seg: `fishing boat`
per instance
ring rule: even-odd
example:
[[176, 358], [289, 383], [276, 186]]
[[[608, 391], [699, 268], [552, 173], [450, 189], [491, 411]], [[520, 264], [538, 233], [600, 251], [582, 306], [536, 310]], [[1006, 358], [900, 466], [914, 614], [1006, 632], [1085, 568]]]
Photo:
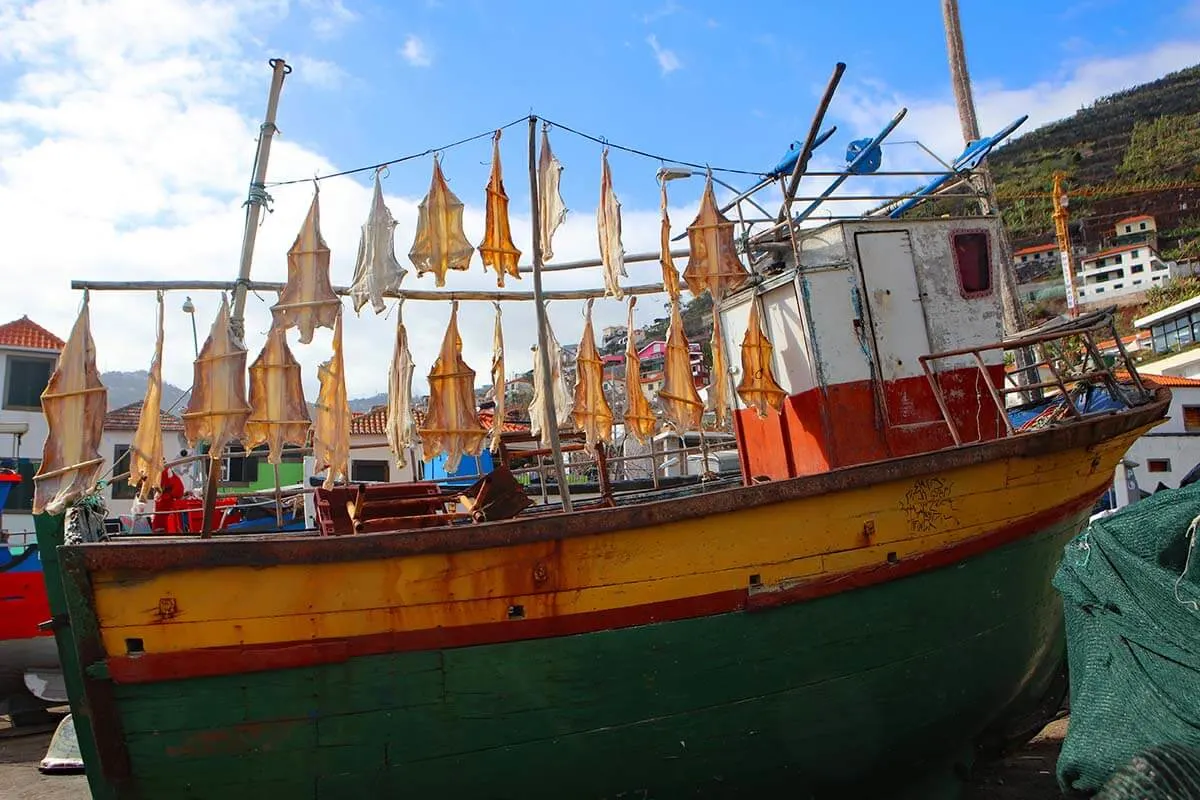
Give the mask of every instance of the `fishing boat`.
[[[820, 131], [826, 98], [805, 141], [758, 186], [783, 188], [781, 212], [740, 222], [740, 245], [708, 186], [686, 250], [671, 252], [663, 179], [663, 248], [624, 261], [662, 266], [662, 283], [619, 287], [552, 293], [541, 288], [545, 176], [534, 160], [538, 118], [528, 117], [534, 252], [529, 270], [510, 261], [509, 277], [532, 274], [533, 293], [412, 290], [390, 284], [379, 297], [441, 303], [534, 301], [538, 316], [536, 434], [553, 460], [558, 502], [531, 504], [503, 461], [462, 493], [464, 511], [443, 507], [436, 483], [365, 485], [335, 480], [342, 373], [338, 311], [318, 323], [334, 326], [334, 355], [322, 367], [314, 447], [331, 466], [315, 498], [329, 524], [316, 532], [100, 540], [85, 501], [92, 452], [85, 441], [44, 472], [47, 501], [36, 520], [59, 650], [91, 792], [95, 798], [279, 797], [628, 798], [787, 796], [952, 797], [978, 749], [1026, 737], [1059, 706], [1064, 690], [1063, 608], [1050, 583], [1064, 545], [1080, 530], [1131, 442], [1164, 419], [1170, 396], [1121, 355], [1122, 381], [1098, 355], [1095, 337], [1112, 338], [1112, 314], [1094, 313], [1028, 332], [1004, 330], [1002, 228], [995, 214], [851, 218], [803, 226], [790, 209]], [[686, 283], [714, 296], [714, 405], [731, 415], [739, 478], [620, 492], [601, 484], [597, 498], [572, 497], [564, 453], [570, 437], [604, 436], [604, 407], [589, 391], [591, 355], [583, 342], [571, 420], [567, 419], [543, 301], [666, 293], [674, 306], [662, 402], [669, 429], [694, 431], [700, 413], [677, 320], [681, 285], [671, 259], [687, 254]], [[249, 288], [280, 289], [250, 280], [247, 247], [229, 317], [224, 306], [199, 358], [191, 412], [218, 439], [226, 419], [253, 414], [239, 393], [238, 305]], [[453, 308], [442, 353], [430, 374], [431, 411], [419, 432], [425, 456], [481, 447], [481, 443]], [[62, 402], [85, 403], [103, 391], [68, 343], [48, 392]], [[277, 60], [247, 215], [247, 232], [255, 231], [283, 67]], [[877, 147], [903, 113], [879, 137], [852, 145], [838, 182], [879, 169]], [[309, 228], [298, 238], [288, 284], [305, 280], [298, 255], [323, 258], [320, 236]], [[631, 393], [624, 423], [651, 436], [663, 424]], [[437, 164], [424, 214], [456, 211]], [[405, 358], [398, 357], [390, 396], [404, 395]], [[279, 305], [313, 310], [326, 300], [289, 300], [285, 290]], [[571, 267], [611, 269], [603, 235], [601, 259]], [[86, 297], [75, 335], [88, 342]], [[276, 410], [268, 421], [293, 425], [296, 415]], [[131, 287], [79, 281], [85, 291]]]

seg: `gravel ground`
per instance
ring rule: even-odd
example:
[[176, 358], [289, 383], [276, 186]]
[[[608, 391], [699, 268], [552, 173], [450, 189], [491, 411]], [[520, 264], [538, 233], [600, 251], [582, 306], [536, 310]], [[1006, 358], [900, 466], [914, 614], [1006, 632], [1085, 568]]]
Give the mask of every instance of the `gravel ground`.
[[[1026, 747], [1001, 761], [980, 766], [964, 800], [1061, 800], [1055, 777], [1055, 764], [1068, 722], [1064, 719], [1052, 723]], [[7, 800], [88, 800], [89, 793], [84, 775], [42, 775], [37, 766], [45, 754], [54, 729], [40, 728], [39, 732], [19, 733], [8, 728], [6, 719], [0, 716], [0, 796]]]

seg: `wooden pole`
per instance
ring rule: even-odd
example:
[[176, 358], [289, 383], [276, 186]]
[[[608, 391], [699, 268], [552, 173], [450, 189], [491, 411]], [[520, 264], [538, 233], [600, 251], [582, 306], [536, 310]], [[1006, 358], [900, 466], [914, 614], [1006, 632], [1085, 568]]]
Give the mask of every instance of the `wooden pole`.
[[824, 93], [814, 114], [810, 128], [798, 158], [784, 188], [784, 200], [776, 222], [782, 222], [790, 216], [791, 206], [820, 134], [820, 129], [829, 106], [846, 67], [845, 63], [837, 62]]
[[538, 185], [536, 143], [536, 132], [537, 116], [529, 115], [529, 171], [532, 227], [533, 297], [538, 323], [538, 352], [544, 384], [541, 388], [544, 402], [544, 421], [547, 426], [553, 459], [558, 478], [558, 491], [565, 512], [570, 513], [573, 509], [570, 496], [558, 432], [557, 414], [554, 404], [554, 393], [551, 384], [551, 365], [547, 334], [548, 322], [546, 317], [545, 298], [542, 288], [542, 254], [540, 236], [540, 195]]
[[212, 534], [217, 492], [220, 470], [219, 459], [212, 457], [210, 452], [208, 467], [209, 469], [204, 494], [201, 538], [210, 538]]
[[272, 139], [276, 129], [275, 120], [280, 95], [285, 76], [291, 72], [291, 67], [282, 59], [270, 59], [273, 74], [264, 121], [261, 126], [253, 174], [246, 203], [246, 214], [238, 280], [234, 288], [230, 325], [232, 332], [239, 341], [244, 340], [244, 311], [247, 288], [246, 283], [249, 279], [257, 230], [262, 207], [267, 199], [264, 184]]
[[283, 525], [282, 494], [279, 472], [279, 464], [272, 464], [275, 485], [274, 496], [276, 517], [277, 527], [282, 529]]

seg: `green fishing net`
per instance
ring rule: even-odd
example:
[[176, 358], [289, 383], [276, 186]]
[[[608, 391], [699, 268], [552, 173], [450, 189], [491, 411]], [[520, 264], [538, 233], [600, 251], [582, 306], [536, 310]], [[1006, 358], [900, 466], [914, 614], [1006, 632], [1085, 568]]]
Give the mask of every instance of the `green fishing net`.
[[1166, 743], [1200, 747], [1200, 554], [1196, 554], [1193, 520], [1200, 516], [1200, 483], [1176, 490], [1161, 491], [1096, 522], [1068, 544], [1053, 583], [1064, 601], [1071, 689], [1071, 714], [1068, 733], [1058, 761], [1058, 781], [1064, 790], [1093, 793], [1138, 753]]

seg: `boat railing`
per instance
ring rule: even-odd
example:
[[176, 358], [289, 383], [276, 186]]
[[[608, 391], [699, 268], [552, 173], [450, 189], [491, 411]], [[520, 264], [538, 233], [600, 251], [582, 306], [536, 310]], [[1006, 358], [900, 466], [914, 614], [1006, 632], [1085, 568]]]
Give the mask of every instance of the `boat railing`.
[[[1105, 386], [1113, 398], [1129, 405], [1140, 405], [1153, 397], [1142, 381], [1117, 331], [1112, 310], [1106, 309], [1069, 320], [1052, 322], [993, 344], [955, 349], [922, 356], [919, 359], [943, 418], [956, 445], [964, 444], [962, 434], [950, 410], [939, 379], [938, 362], [949, 359], [970, 356], [979, 372], [1009, 436], [1022, 432], [1014, 427], [1009, 415], [1011, 408], [1006, 401], [1011, 394], [1023, 395], [1027, 402], [1032, 393], [1056, 395], [1062, 402], [1057, 402], [1053, 412], [1057, 420], [1067, 414], [1078, 420], [1095, 413], [1081, 408], [1074, 395], [1098, 384]], [[1038, 355], [1032, 363], [1017, 366], [1017, 359], [1001, 359], [1005, 375], [999, 386], [983, 355], [998, 352], [1006, 355], [1030, 348]], [[1121, 363], [1121, 371], [1128, 374], [1132, 386], [1124, 386], [1099, 348], [1096, 337], [1099, 333], [1115, 341], [1118, 350], [1112, 361]]]

